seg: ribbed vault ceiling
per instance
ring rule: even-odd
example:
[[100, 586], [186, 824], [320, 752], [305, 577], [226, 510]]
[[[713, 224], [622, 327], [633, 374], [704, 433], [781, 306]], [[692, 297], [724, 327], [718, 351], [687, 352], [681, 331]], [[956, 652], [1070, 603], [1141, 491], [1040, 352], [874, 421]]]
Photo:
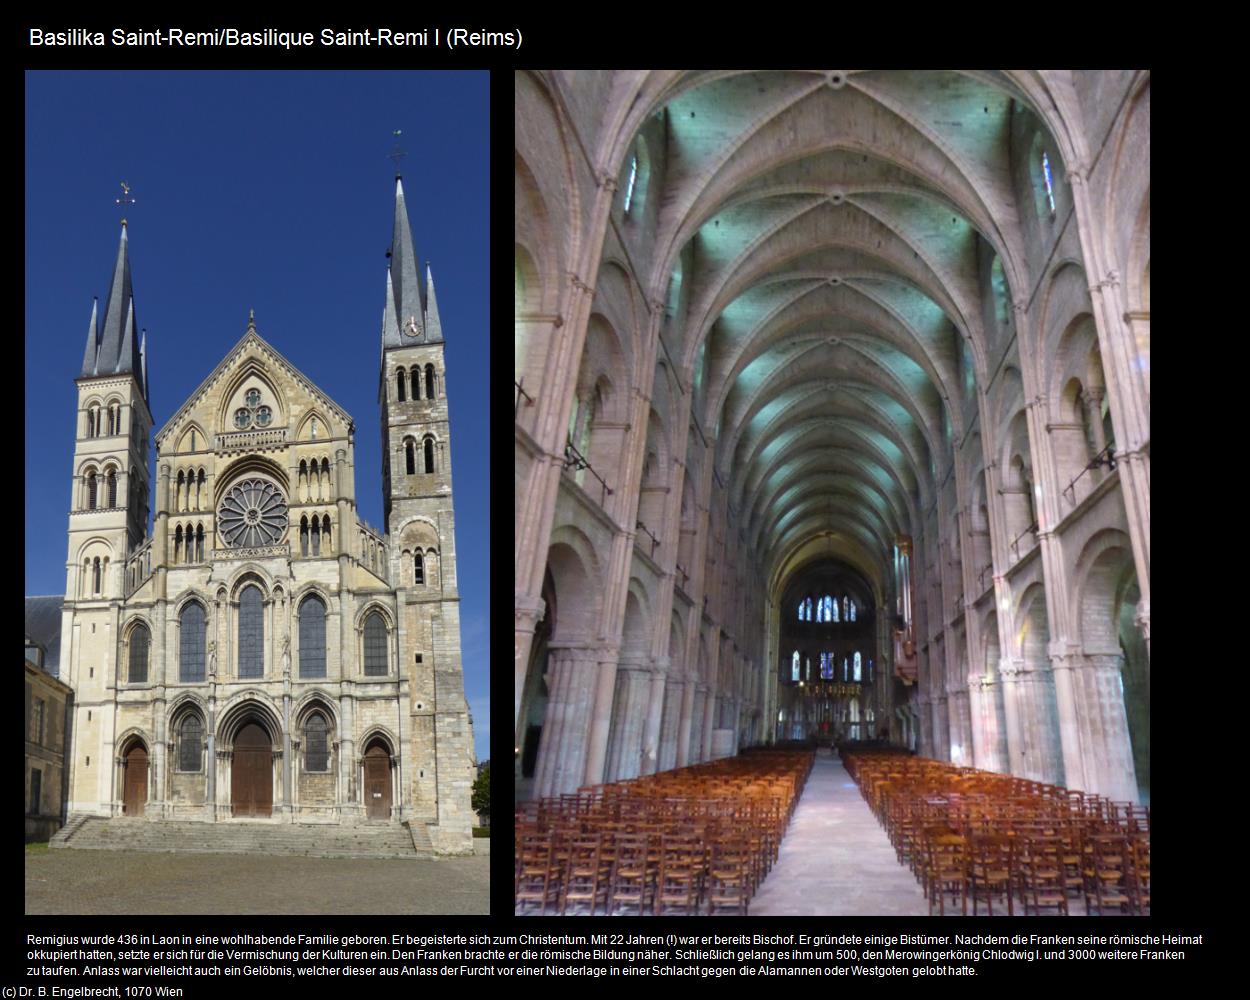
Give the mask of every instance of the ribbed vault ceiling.
[[690, 301], [683, 342], [676, 346], [700, 386], [698, 421], [718, 431], [716, 463], [733, 505], [768, 570], [774, 594], [803, 566], [819, 559], [840, 558], [881, 587], [897, 534], [915, 534], [964, 427], [957, 403], [972, 372], [961, 371], [961, 353], [971, 356], [978, 384], [985, 375], [979, 267], [987, 254], [998, 254], [1008, 275], [1022, 258], [1009, 171], [1009, 117], [1024, 100], [1011, 81], [996, 73], [825, 71], [691, 74], [669, 79], [653, 107], [664, 109], [669, 144], [652, 287], [664, 287], [680, 258], [688, 263], [679, 278]]

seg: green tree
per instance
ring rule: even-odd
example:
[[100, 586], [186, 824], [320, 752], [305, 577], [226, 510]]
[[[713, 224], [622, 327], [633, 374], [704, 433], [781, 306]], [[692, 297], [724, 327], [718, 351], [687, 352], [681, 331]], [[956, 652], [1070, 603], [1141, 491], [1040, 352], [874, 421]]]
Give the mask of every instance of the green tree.
[[471, 795], [471, 805], [474, 810], [488, 815], [490, 810], [490, 764], [487, 760], [474, 783]]

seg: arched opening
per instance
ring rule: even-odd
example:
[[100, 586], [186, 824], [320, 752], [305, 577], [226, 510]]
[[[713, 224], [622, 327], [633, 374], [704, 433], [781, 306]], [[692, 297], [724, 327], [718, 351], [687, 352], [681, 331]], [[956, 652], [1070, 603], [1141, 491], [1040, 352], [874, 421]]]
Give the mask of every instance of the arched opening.
[[268, 817], [272, 814], [273, 798], [273, 742], [271, 736], [258, 720], [253, 719], [245, 723], [235, 735], [231, 760], [231, 796], [232, 814], [236, 817]]
[[379, 738], [374, 738], [367, 747], [363, 756], [363, 784], [366, 818], [370, 820], [387, 820], [391, 818], [392, 803], [391, 755], [385, 743]]
[[138, 817], [143, 816], [148, 796], [148, 782], [149, 752], [143, 742], [136, 737], [130, 745], [123, 752], [123, 812], [125, 816]]
[[436, 381], [435, 370], [433, 364], [427, 364], [425, 367], [425, 394], [427, 400], [432, 400], [436, 398]]
[[434, 448], [434, 442], [433, 438], [427, 436], [424, 440], [423, 446], [424, 460], [424, 472], [429, 475], [435, 471]]

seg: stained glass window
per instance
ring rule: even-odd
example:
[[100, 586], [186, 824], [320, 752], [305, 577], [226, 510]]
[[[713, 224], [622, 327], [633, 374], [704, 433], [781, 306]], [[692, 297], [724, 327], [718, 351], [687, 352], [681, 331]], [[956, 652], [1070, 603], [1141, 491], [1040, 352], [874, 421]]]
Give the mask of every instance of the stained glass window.
[[388, 672], [387, 636], [385, 623], [380, 613], [372, 612], [366, 619], [364, 629], [364, 673], [368, 676], [386, 676]]
[[238, 674], [239, 678], [254, 678], [263, 676], [263, 643], [264, 637], [263, 614], [263, 603], [260, 589], [254, 586], [248, 586], [240, 593], [238, 615], [238, 639], [239, 645]]
[[144, 626], [138, 626], [132, 631], [130, 639], [129, 672], [129, 683], [143, 683], [147, 681], [148, 666], [149, 634], [148, 629]]
[[849, 602], [849, 614], [846, 621], [852, 622], [856, 622], [856, 604], [852, 598]]
[[838, 605], [837, 600], [827, 596], [825, 599], [827, 603], [826, 610], [826, 620], [835, 623], [839, 622]]
[[1053, 216], [1056, 211], [1053, 193], [1053, 185], [1051, 171], [1047, 153], [1043, 151], [1042, 162], [1042, 166], [1047, 198], [1051, 215]]
[[861, 653], [857, 651], [854, 653], [853, 676], [853, 680], [856, 682], [861, 682], [862, 678], [862, 666]]
[[824, 651], [821, 655], [820, 665], [821, 673], [821, 679], [828, 680], [833, 679], [834, 663], [832, 654]]
[[328, 770], [329, 754], [327, 735], [328, 726], [324, 718], [318, 714], [310, 716], [305, 728], [305, 767], [308, 772], [324, 772]]
[[630, 172], [625, 192], [624, 203], [624, 212], [628, 213], [630, 209], [635, 184], [636, 180], [638, 163], [636, 154], [631, 158]]
[[795, 649], [792, 659], [792, 680], [796, 682], [800, 680], [800, 653]]
[[844, 657], [843, 666], [843, 681], [849, 681], [850, 677], [849, 672], [849, 661], [847, 657]]
[[310, 595], [299, 605], [299, 677], [326, 677], [326, 610], [324, 602], [318, 596]]
[[203, 607], [197, 603], [192, 602], [183, 609], [180, 619], [180, 680], [184, 682], [199, 682], [204, 680], [205, 628], [205, 613]]
[[202, 753], [202, 726], [198, 716], [190, 715], [185, 718], [181, 728], [179, 747], [179, 759], [178, 770], [182, 772], [197, 772], [201, 771]]

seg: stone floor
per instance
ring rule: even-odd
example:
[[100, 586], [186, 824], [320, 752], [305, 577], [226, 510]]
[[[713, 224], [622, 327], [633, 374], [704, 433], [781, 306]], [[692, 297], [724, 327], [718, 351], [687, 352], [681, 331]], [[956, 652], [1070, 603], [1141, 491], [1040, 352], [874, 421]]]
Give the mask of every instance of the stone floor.
[[79, 851], [68, 849], [35, 852], [28, 849], [25, 858], [25, 912], [72, 914], [160, 914], [164, 913], [265, 914], [489, 914], [489, 852], [472, 857], [431, 860], [374, 860], [211, 854], [162, 854], [116, 851]]
[[889, 839], [839, 760], [824, 749], [818, 754], [774, 866], [750, 904], [749, 915], [868, 915], [872, 916], [927, 915], [928, 907], [920, 886], [909, 870], [899, 864]]

